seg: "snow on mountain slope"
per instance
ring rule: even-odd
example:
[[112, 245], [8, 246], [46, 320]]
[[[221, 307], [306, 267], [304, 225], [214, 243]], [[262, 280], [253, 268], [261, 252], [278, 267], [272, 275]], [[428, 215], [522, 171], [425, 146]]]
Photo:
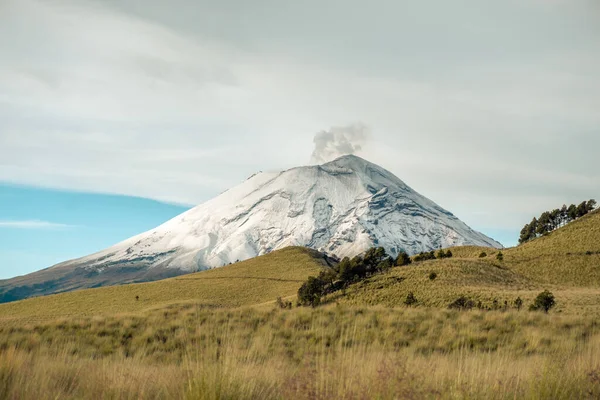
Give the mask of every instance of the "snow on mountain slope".
[[410, 254], [458, 245], [472, 245], [502, 247], [499, 243], [470, 228], [450, 213], [414, 191], [391, 173], [376, 165], [355, 156], [345, 156], [323, 165], [300, 167], [277, 173], [258, 173], [243, 183], [153, 229], [93, 255], [59, 264], [53, 267], [22, 277], [0, 282], [0, 300], [8, 301], [37, 294], [45, 294], [81, 288], [150, 280], [221, 266], [260, 255], [289, 246], [306, 246], [340, 257], [357, 255], [373, 246], [383, 246], [392, 256], [403, 250]]
[[155, 267], [177, 268], [188, 271], [217, 267], [239, 260], [246, 259], [288, 246], [306, 246], [342, 257], [356, 255], [373, 246], [384, 246], [393, 256], [403, 249], [410, 254], [457, 245], [475, 245], [501, 247], [499, 243], [471, 229], [447, 211], [414, 191], [392, 174], [384, 169], [355, 156], [345, 156], [332, 162], [319, 166], [300, 167], [277, 173], [259, 173], [238, 186], [150, 231], [137, 236], [98, 254], [77, 261], [89, 268], [98, 268], [116, 261], [150, 260]]

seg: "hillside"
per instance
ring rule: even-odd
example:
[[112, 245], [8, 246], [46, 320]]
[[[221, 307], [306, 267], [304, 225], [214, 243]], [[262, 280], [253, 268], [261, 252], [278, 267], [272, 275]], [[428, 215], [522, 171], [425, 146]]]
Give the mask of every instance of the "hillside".
[[[393, 268], [389, 273], [375, 276], [349, 287], [343, 296], [340, 292], [330, 296], [329, 301], [357, 305], [380, 305], [405, 307], [403, 302], [409, 292], [413, 292], [421, 306], [445, 307], [459, 296], [464, 295], [491, 307], [495, 298], [502, 307], [505, 300], [511, 305], [518, 296], [527, 304], [542, 290], [547, 288], [553, 291], [559, 300], [556, 311], [600, 315], [600, 213], [595, 212], [548, 235], [518, 247], [502, 250], [504, 261], [496, 260], [497, 249], [473, 246], [452, 247], [454, 258], [414, 263], [410, 266]], [[268, 255], [220, 268], [149, 283], [125, 285], [77, 291], [0, 305], [0, 320], [16, 318], [49, 319], [62, 316], [108, 314], [139, 311], [168, 304], [192, 301], [207, 307], [234, 307], [272, 302], [278, 296], [294, 298], [298, 288], [309, 275], [315, 275], [326, 264], [321, 253], [305, 248], [294, 247], [272, 252]], [[435, 280], [428, 279], [432, 271], [438, 275]], [[487, 257], [478, 258], [485, 250]]]
[[[501, 308], [506, 300], [511, 307], [518, 296], [528, 305], [542, 289], [551, 289], [559, 300], [556, 308], [557, 312], [600, 314], [600, 212], [594, 212], [547, 235], [517, 247], [502, 250], [504, 261], [496, 260], [498, 249], [472, 246], [451, 248], [453, 258], [415, 263], [406, 267], [396, 267], [389, 274], [377, 275], [357, 284], [351, 285], [343, 296], [337, 292], [327, 300], [356, 305], [373, 305], [402, 306], [409, 292], [413, 292], [420, 305], [436, 307], [446, 307], [459, 296], [466, 296], [491, 308], [495, 299]], [[429, 279], [431, 271], [438, 275], [433, 281]], [[478, 257], [483, 251], [488, 255], [483, 258]]]
[[514, 271], [522, 274], [541, 283], [560, 284], [575, 286], [594, 287], [600, 287], [600, 211], [595, 211], [547, 235], [523, 244], [517, 247], [509, 249], [504, 252], [506, 264]]
[[324, 256], [315, 251], [304, 248], [290, 247], [270, 254], [220, 268], [149, 283], [134, 284], [82, 290], [59, 294], [33, 298], [11, 303], [0, 304], [0, 322], [14, 319], [45, 320], [61, 317], [104, 315], [135, 312], [176, 303], [192, 301], [205, 307], [234, 307], [271, 302], [278, 296], [290, 296], [295, 294], [298, 288], [309, 275], [317, 273], [326, 263]]

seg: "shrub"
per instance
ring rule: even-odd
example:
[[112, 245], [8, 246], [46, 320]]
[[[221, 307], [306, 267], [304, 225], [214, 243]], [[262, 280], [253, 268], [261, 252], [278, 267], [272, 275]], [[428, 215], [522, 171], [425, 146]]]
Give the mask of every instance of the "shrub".
[[500, 252], [496, 255], [496, 259], [501, 262], [504, 260], [504, 257], [502, 252]]
[[417, 262], [429, 260], [432, 260], [436, 258], [434, 253], [435, 252], [431, 251], [426, 253], [422, 252], [418, 254], [418, 255], [414, 257], [414, 261]]
[[410, 258], [406, 252], [402, 251], [401, 251], [395, 261], [395, 265], [398, 266], [403, 266], [410, 265], [412, 262]]
[[437, 257], [438, 259], [451, 258], [453, 255], [451, 251], [449, 250], [445, 251], [442, 249], [438, 251]]
[[494, 298], [496, 299], [493, 299], [492, 305], [492, 309], [494, 310], [498, 310], [499, 308], [499, 304], [498, 299]]
[[282, 309], [292, 309], [292, 302], [290, 301], [283, 301], [281, 297], [277, 297], [276, 302], [277, 306]]
[[437, 273], [435, 272], [430, 272], [429, 276], [429, 280], [433, 281], [434, 280], [437, 278]]
[[475, 302], [472, 300], [464, 296], [460, 296], [460, 297], [453, 301], [448, 307], [449, 309], [468, 310], [469, 310], [475, 307]]
[[553, 294], [547, 290], [545, 290], [539, 294], [534, 301], [534, 303], [530, 306], [530, 310], [534, 311], [538, 311], [543, 310], [546, 314], [552, 308], [554, 307], [556, 303], [555, 298]]
[[483, 258], [487, 257], [487, 253], [486, 252], [482, 252], [479, 254], [479, 258]]
[[375, 272], [385, 272], [391, 269], [394, 265], [395, 261], [393, 258], [390, 257], [386, 258], [377, 264]]
[[321, 297], [324, 293], [325, 282], [324, 282], [318, 278], [312, 276], [298, 289], [298, 303], [301, 305], [309, 305], [316, 308], [320, 303]]
[[515, 308], [518, 310], [522, 309], [523, 301], [520, 297], [516, 297], [518, 298], [514, 301]]
[[404, 302], [407, 306], [411, 306], [417, 303], [418, 301], [414, 295], [414, 293], [413, 292], [409, 292]]

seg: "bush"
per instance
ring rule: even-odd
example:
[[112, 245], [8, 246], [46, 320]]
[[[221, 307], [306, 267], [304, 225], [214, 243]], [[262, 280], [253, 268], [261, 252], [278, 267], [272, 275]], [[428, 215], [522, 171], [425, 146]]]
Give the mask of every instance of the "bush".
[[426, 253], [422, 252], [415, 256], [414, 259], [415, 262], [419, 262], [429, 260], [433, 260], [436, 258], [434, 252], [432, 251]]
[[501, 262], [504, 260], [504, 257], [502, 252], [500, 252], [496, 255], [496, 259]]
[[401, 251], [395, 261], [395, 265], [398, 266], [403, 266], [410, 265], [412, 262], [410, 258], [406, 252], [402, 251]]
[[404, 302], [407, 306], [411, 306], [416, 304], [418, 301], [414, 295], [413, 292], [409, 292]]
[[281, 297], [277, 297], [276, 301], [276, 305], [280, 308], [283, 309], [292, 309], [292, 302], [290, 301], [283, 301]]
[[437, 257], [438, 259], [451, 258], [453, 255], [451, 251], [449, 250], [445, 251], [442, 249], [438, 251]]
[[494, 298], [496, 299], [493, 299], [492, 306], [492, 310], [498, 310], [500, 308], [499, 305], [498, 299]]
[[429, 276], [429, 280], [433, 281], [434, 280], [437, 278], [437, 273], [435, 272], [430, 272]]
[[448, 307], [449, 309], [468, 310], [469, 310], [475, 307], [475, 302], [472, 300], [464, 296], [460, 296], [460, 297], [453, 301]]
[[519, 297], [517, 297], [517, 298], [514, 302], [515, 307], [518, 311], [519, 310], [522, 308], [523, 304], [523, 300]]
[[487, 253], [485, 252], [481, 252], [479, 256], [479, 258], [483, 258], [487, 257]]
[[554, 307], [556, 303], [555, 298], [553, 294], [547, 290], [545, 290], [539, 294], [534, 301], [534, 302], [530, 307], [530, 311], [538, 311], [543, 310], [546, 314], [552, 308]]
[[298, 304], [306, 306], [307, 305], [314, 307], [318, 306], [320, 303], [321, 297], [324, 293], [325, 282], [324, 282], [318, 278], [312, 276], [298, 289]]

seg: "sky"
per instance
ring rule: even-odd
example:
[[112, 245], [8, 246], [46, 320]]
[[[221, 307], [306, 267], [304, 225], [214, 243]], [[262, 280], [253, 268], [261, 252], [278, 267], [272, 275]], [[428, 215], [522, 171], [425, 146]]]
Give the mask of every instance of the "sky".
[[353, 139], [344, 148], [380, 165], [472, 226], [507, 245], [515, 244], [521, 226], [543, 210], [600, 196], [600, 178], [595, 167], [600, 138], [600, 4], [597, 0], [415, 1], [298, 1], [99, 0], [0, 0], [0, 242], [0, 278], [18, 275], [97, 250], [155, 226], [191, 206], [206, 201], [258, 171], [279, 170], [318, 161], [314, 153], [325, 136], [341, 131]]

